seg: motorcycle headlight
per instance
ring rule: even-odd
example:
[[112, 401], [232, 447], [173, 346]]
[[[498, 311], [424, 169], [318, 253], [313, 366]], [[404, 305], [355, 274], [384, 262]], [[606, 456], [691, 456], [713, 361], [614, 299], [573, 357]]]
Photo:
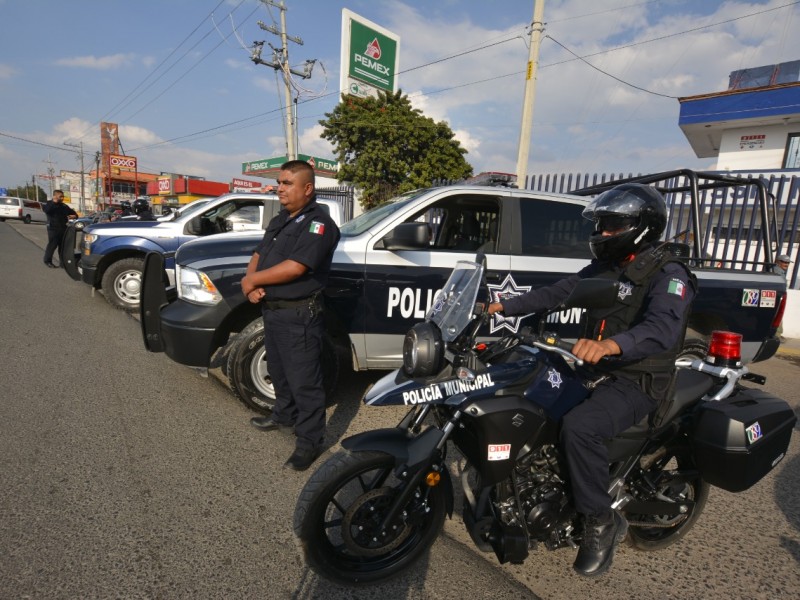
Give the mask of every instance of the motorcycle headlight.
[[192, 303], [210, 305], [216, 304], [222, 300], [222, 296], [212, 281], [204, 272], [194, 269], [186, 267], [182, 267], [178, 265], [176, 268], [176, 280], [178, 296], [181, 299]]
[[403, 348], [403, 366], [405, 373], [412, 377], [425, 377], [435, 374], [440, 370], [444, 352], [444, 346], [439, 328], [432, 323], [427, 321], [415, 324], [405, 337]]

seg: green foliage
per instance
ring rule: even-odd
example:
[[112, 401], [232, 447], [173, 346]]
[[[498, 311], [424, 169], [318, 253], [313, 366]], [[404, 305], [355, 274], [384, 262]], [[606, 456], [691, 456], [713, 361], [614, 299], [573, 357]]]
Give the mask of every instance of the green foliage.
[[8, 196], [17, 197], [25, 199], [36, 200], [43, 202], [47, 201], [47, 193], [40, 187], [37, 185], [34, 189], [34, 185], [27, 184], [26, 185], [13, 188], [8, 188], [7, 193]]
[[363, 190], [361, 203], [364, 208], [369, 208], [392, 196], [412, 190], [430, 186], [436, 180], [455, 180], [472, 176], [472, 168], [464, 157], [467, 152], [454, 137], [454, 133], [445, 122], [436, 122], [411, 106], [410, 100], [399, 91], [395, 93], [380, 91], [378, 97], [361, 98], [343, 94], [342, 101], [319, 123], [324, 127], [322, 137], [331, 142], [340, 165], [338, 181], [349, 181]]

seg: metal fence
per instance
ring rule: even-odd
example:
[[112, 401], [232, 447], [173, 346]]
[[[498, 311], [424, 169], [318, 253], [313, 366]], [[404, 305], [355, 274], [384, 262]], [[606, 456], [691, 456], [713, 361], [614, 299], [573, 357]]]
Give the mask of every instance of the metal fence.
[[[761, 227], [770, 227], [770, 239], [774, 240], [773, 255], [788, 254], [792, 259], [787, 277], [790, 287], [797, 288], [800, 269], [797, 259], [800, 242], [800, 174], [794, 173], [733, 173], [734, 176], [751, 176], [761, 179], [766, 184], [775, 218], [774, 222], [762, 223], [759, 211], [752, 208], [758, 202], [756, 186], [747, 184], [735, 189], [709, 189], [700, 191], [701, 247], [703, 258], [720, 268], [733, 267], [754, 270], [764, 263]], [[587, 174], [576, 173], [531, 176], [528, 180], [530, 190], [558, 193], [568, 193], [583, 188], [629, 178], [636, 175], [619, 173]], [[691, 212], [688, 208], [688, 199], [686, 193], [669, 193], [669, 188], [685, 186], [685, 182], [677, 178], [658, 184], [665, 194], [670, 214], [667, 230], [667, 237], [689, 242], [693, 226]]]
[[343, 218], [345, 222], [353, 218], [354, 210], [354, 187], [343, 185], [342, 186], [321, 188], [316, 188], [316, 193], [319, 197], [338, 201], [342, 207]]

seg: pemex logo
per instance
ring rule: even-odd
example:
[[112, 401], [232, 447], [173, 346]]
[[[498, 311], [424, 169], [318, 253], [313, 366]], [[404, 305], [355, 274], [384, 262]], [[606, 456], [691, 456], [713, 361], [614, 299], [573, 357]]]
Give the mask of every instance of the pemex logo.
[[364, 54], [375, 60], [379, 60], [382, 54], [380, 45], [376, 36], [373, 41], [368, 44]]

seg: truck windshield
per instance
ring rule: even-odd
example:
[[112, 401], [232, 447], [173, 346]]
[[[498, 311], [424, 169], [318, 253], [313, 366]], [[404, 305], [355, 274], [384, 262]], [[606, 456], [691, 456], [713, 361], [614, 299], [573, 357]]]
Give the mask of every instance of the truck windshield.
[[403, 207], [420, 195], [428, 190], [415, 190], [404, 195], [398, 196], [365, 212], [349, 221], [340, 227], [340, 231], [341, 237], [354, 237], [360, 235], [387, 217]]

